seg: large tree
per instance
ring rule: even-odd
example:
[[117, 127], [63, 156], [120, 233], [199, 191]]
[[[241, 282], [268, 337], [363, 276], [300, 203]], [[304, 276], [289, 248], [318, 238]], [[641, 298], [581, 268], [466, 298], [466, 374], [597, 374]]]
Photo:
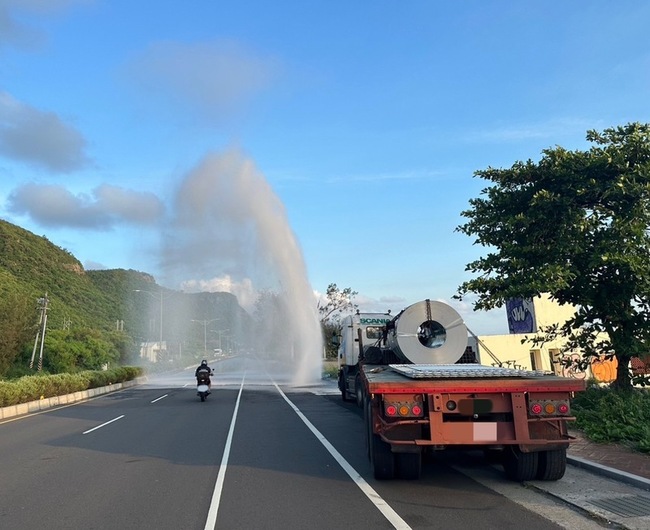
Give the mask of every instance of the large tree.
[[[335, 282], [328, 285], [324, 298], [318, 302], [318, 308], [322, 332], [324, 337], [324, 341], [327, 357], [336, 356], [338, 347], [337, 343], [341, 330], [340, 320], [342, 315], [346, 313], [351, 313], [358, 307], [353, 298], [359, 293], [348, 287], [340, 289]], [[338, 337], [333, 341], [331, 338]]]
[[648, 357], [650, 342], [650, 124], [631, 123], [620, 127], [587, 132], [587, 139], [593, 146], [587, 151], [570, 151], [559, 146], [545, 150], [539, 162], [517, 162], [509, 169], [488, 168], [474, 173], [493, 184], [481, 191], [481, 197], [470, 200], [471, 208], [461, 213], [468, 221], [457, 229], [476, 238], [476, 243], [485, 247], [487, 254], [467, 265], [466, 270], [478, 275], [458, 288], [460, 298], [470, 292], [477, 293], [474, 309], [490, 309], [501, 306], [509, 299], [519, 297], [531, 298], [547, 292], [560, 304], [571, 304], [577, 308], [573, 317], [562, 325], [545, 329], [548, 337], [561, 335], [567, 338], [566, 348], [582, 351], [585, 361], [599, 355], [618, 358], [618, 368], [614, 388], [630, 389], [631, 379], [628, 364], [632, 356]]
[[[0, 288], [0, 379], [11, 371], [13, 365], [20, 356], [21, 352], [26, 351], [34, 341], [37, 332], [38, 316], [35, 298], [19, 291], [17, 286], [8, 281], [3, 287], [11, 286], [15, 291], [3, 292]], [[0, 279], [7, 280], [1, 272]]]
[[341, 314], [355, 310], [358, 306], [353, 301], [358, 292], [354, 291], [349, 287], [342, 289], [339, 288], [335, 282], [328, 285], [324, 298], [318, 302], [318, 309], [321, 322], [325, 322], [332, 319], [340, 318]]

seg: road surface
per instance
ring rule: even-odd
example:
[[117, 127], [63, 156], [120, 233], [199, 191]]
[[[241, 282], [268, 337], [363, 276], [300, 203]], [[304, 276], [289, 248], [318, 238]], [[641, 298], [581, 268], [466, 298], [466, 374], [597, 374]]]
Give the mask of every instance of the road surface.
[[363, 441], [363, 422], [355, 405], [343, 403], [338, 395], [311, 388], [292, 388], [278, 383], [249, 363], [227, 375], [214, 378], [213, 392], [203, 404], [196, 395], [193, 385], [193, 369], [149, 380], [147, 384], [96, 398], [86, 402], [0, 423], [0, 527], [15, 529], [126, 529], [130, 528], [181, 529], [342, 529], [439, 528], [447, 530], [477, 528], [544, 530], [562, 528], [596, 528], [593, 520], [518, 484], [508, 483], [502, 472], [471, 455], [449, 452], [425, 460], [421, 481], [375, 481], [371, 474]]

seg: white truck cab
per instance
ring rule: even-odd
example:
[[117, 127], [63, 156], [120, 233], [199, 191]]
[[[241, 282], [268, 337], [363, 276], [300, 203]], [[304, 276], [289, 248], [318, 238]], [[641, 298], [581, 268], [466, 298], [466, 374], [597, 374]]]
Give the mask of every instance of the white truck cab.
[[358, 368], [359, 355], [363, 348], [377, 344], [382, 337], [384, 327], [393, 317], [390, 312], [382, 313], [362, 313], [358, 311], [354, 314], [346, 317], [341, 321], [341, 334], [338, 355], [339, 379], [338, 384], [344, 401], [349, 401], [352, 397], [356, 397], [358, 402], [361, 398], [358, 376]]
[[359, 353], [361, 348], [375, 344], [381, 339], [383, 327], [393, 318], [389, 313], [358, 313], [345, 317], [342, 321], [341, 338], [338, 353], [338, 362], [339, 368], [342, 366], [353, 366], [358, 363]]

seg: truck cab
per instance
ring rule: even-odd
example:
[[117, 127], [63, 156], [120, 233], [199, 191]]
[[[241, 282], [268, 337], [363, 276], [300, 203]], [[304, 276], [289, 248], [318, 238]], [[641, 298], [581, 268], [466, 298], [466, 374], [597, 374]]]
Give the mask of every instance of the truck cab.
[[359, 376], [359, 357], [364, 348], [378, 344], [382, 336], [385, 324], [393, 318], [390, 312], [382, 313], [362, 313], [358, 311], [342, 319], [341, 326], [342, 327], [338, 352], [338, 366], [339, 370], [338, 385], [344, 401], [356, 400], [361, 407], [363, 398]]

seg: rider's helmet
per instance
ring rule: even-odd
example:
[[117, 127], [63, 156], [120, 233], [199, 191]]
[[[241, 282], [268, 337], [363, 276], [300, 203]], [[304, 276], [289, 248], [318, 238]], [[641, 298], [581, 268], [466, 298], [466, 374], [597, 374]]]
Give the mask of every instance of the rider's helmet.
[[207, 359], [206, 361], [205, 359], [201, 361], [201, 366], [207, 366], [208, 362], [207, 364]]

